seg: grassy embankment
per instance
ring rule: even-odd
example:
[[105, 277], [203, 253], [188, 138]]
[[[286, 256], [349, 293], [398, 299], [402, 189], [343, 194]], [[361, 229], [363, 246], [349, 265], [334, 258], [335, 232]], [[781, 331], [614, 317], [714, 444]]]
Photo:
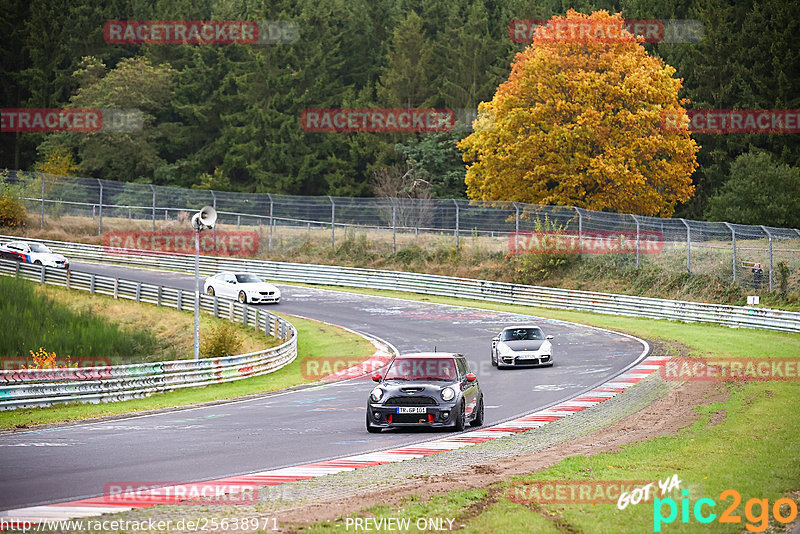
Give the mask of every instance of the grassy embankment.
[[[193, 318], [191, 313], [77, 291], [4, 277], [0, 277], [0, 315], [5, 320], [0, 335], [0, 353], [17, 363], [20, 357], [30, 357], [29, 350], [35, 351], [40, 347], [61, 357], [69, 355], [75, 358], [110, 358], [113, 364], [191, 358], [193, 341]], [[79, 404], [0, 412], [0, 428], [18, 427], [174, 407], [227, 399], [281, 389], [313, 381], [314, 377], [306, 376], [301, 371], [306, 360], [327, 356], [345, 354], [353, 358], [368, 358], [375, 348], [363, 338], [343, 329], [314, 321], [285, 316], [298, 328], [298, 359], [276, 372], [240, 381], [156, 394], [146, 398], [107, 404]], [[263, 335], [246, 326], [236, 324], [236, 331], [242, 342], [241, 353], [251, 352], [277, 345], [280, 341]], [[227, 321], [201, 315], [201, 331]]]
[[[745, 514], [746, 503], [750, 498], [768, 499], [771, 513], [773, 503], [780, 498], [800, 495], [800, 383], [787, 381], [726, 383], [728, 399], [695, 408], [700, 417], [692, 426], [677, 433], [623, 447], [619, 452], [568, 458], [548, 469], [484, 488], [464, 490], [455, 489], [447, 495], [430, 498], [410, 497], [399, 507], [379, 506], [357, 512], [350, 517], [411, 518], [411, 526], [420, 518], [455, 518], [465, 532], [499, 532], [636, 533], [653, 531], [653, 504], [641, 504], [619, 511], [615, 504], [572, 504], [558, 505], [514, 502], [509, 497], [509, 484], [515, 481], [663, 480], [677, 473], [684, 487], [701, 488], [703, 495], [689, 493], [690, 506], [703, 496], [718, 502], [714, 510], [705, 505], [703, 513], [714, 512], [719, 516], [732, 501], [719, 498], [725, 489], [736, 489], [743, 499], [734, 513], [742, 518], [740, 523], [721, 524], [717, 521], [704, 526], [695, 520], [690, 509], [688, 523], [682, 525], [680, 512], [674, 523], [663, 527], [663, 532], [742, 532], [746, 523], [757, 524], [761, 521], [749, 521]], [[704, 324], [691, 324], [611, 316], [588, 313], [491, 304], [447, 298], [367, 291], [406, 298], [517, 312], [579, 322], [631, 333], [646, 338], [680, 343], [690, 348], [690, 356], [730, 358], [738, 357], [797, 358], [800, 353], [800, 335], [730, 328]], [[302, 532], [341, 532], [345, 525], [345, 518], [299, 527]], [[750, 507], [755, 518], [761, 514], [758, 505]], [[675, 491], [671, 496], [680, 504], [680, 495]], [[790, 510], [785, 505], [781, 512], [787, 516]]]

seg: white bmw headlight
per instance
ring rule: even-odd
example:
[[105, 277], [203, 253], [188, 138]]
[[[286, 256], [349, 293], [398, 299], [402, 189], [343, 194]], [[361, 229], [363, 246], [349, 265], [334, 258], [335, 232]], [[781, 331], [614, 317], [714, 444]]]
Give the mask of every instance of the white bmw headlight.
[[372, 390], [370, 397], [374, 402], [379, 402], [382, 397], [384, 393], [384, 390], [379, 387], [377, 387]]
[[448, 401], [452, 400], [455, 396], [455, 392], [453, 388], [449, 387], [445, 387], [441, 392], [441, 395], [443, 400]]

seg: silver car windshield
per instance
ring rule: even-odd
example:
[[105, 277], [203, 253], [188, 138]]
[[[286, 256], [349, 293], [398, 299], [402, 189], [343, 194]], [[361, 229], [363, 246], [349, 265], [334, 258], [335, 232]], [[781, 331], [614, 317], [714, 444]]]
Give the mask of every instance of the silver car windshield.
[[539, 328], [523, 328], [519, 329], [513, 329], [504, 331], [500, 341], [539, 340], [545, 340], [544, 336], [542, 332]]
[[260, 278], [254, 275], [250, 274], [236, 274], [236, 279], [238, 283], [259, 283], [263, 281]]

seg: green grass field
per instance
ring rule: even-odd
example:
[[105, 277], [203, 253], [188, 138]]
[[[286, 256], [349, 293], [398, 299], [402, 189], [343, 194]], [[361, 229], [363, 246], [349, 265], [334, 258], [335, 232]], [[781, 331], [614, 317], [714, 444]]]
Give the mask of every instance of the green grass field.
[[159, 349], [159, 341], [154, 333], [142, 328], [123, 328], [118, 324], [98, 315], [90, 309], [74, 310], [51, 294], [43, 294], [37, 290], [37, 284], [28, 281], [2, 276], [0, 280], [0, 291], [4, 297], [0, 301], [0, 314], [3, 318], [3, 327], [0, 331], [0, 354], [7, 356], [29, 356], [29, 350], [35, 351], [41, 347], [60, 356], [107, 357], [115, 361], [143, 359]]

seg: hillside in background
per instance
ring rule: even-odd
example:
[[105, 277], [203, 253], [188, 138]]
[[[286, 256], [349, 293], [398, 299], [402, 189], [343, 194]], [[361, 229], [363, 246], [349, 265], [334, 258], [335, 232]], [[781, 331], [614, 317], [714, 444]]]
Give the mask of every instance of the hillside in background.
[[[463, 122], [451, 133], [309, 133], [300, 128], [300, 116], [306, 108], [427, 107], [475, 110], [480, 102], [490, 100], [500, 82], [507, 78], [514, 55], [526, 46], [509, 38], [509, 23], [516, 19], [546, 19], [572, 8], [586, 13], [602, 8], [632, 19], [692, 19], [702, 22], [703, 38], [696, 42], [644, 44], [648, 51], [676, 68], [691, 108], [799, 109], [798, 1], [762, 0], [733, 2], [689, 0], [675, 7], [650, 0], [574, 2], [511, 0], [278, 0], [109, 2], [100, 7], [90, 0], [9, 0], [3, 4], [2, 108], [110, 107], [137, 108], [143, 112], [143, 128], [135, 133], [87, 134], [0, 133], [0, 168], [29, 169], [56, 162], [55, 175], [66, 166], [74, 175], [138, 182], [225, 190], [313, 195], [367, 196], [389, 193], [408, 195], [424, 194], [443, 198], [464, 196], [464, 165], [455, 144], [469, 132]], [[677, 209], [677, 216], [780, 226], [798, 225], [793, 188], [800, 188], [800, 137], [796, 134], [694, 134], [701, 147], [694, 176], [695, 196]], [[102, 32], [106, 21], [123, 20], [242, 20], [294, 22], [298, 31], [294, 42], [263, 45], [108, 45]], [[411, 170], [412, 185], [397, 181]], [[749, 199], [743, 210], [738, 202], [745, 195]]]

